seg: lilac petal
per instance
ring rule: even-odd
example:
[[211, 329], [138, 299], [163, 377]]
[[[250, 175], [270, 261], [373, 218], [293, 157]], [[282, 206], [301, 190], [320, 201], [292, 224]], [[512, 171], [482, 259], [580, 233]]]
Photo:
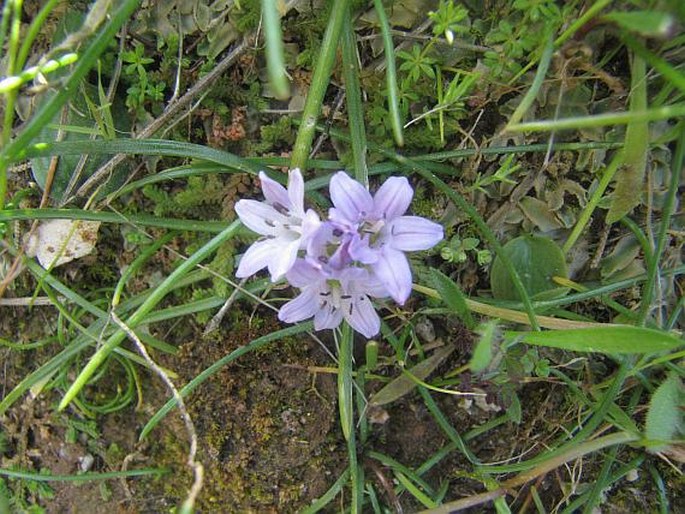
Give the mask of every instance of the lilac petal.
[[390, 295], [385, 285], [379, 279], [376, 275], [369, 275], [367, 279], [363, 283], [363, 288], [360, 288], [365, 294], [374, 298], [386, 298]]
[[368, 236], [362, 238], [358, 234], [352, 237], [349, 246], [349, 253], [351, 258], [364, 264], [371, 264], [377, 261], [379, 250], [370, 248]]
[[277, 235], [276, 227], [272, 226], [277, 222], [282, 225], [288, 221], [286, 217], [279, 213], [271, 206], [263, 202], [259, 202], [254, 200], [239, 200], [235, 206], [235, 210], [239, 217], [242, 223], [255, 232], [264, 235]]
[[261, 183], [263, 193], [268, 203], [272, 205], [279, 204], [287, 208], [290, 203], [288, 193], [282, 185], [270, 178], [263, 171], [259, 171], [259, 176]]
[[329, 188], [331, 199], [336, 209], [348, 222], [355, 223], [373, 211], [373, 200], [370, 193], [363, 185], [349, 177], [346, 173], [341, 171], [335, 174], [331, 179]]
[[275, 250], [272, 240], [266, 240], [253, 243], [244, 254], [240, 261], [235, 275], [239, 278], [245, 278], [254, 274], [258, 271], [268, 266], [274, 254]]
[[319, 305], [316, 290], [310, 289], [304, 291], [295, 298], [282, 306], [278, 313], [279, 320], [289, 323], [293, 323], [307, 319], [313, 316], [319, 309]]
[[303, 215], [304, 211], [304, 182], [300, 169], [296, 168], [289, 171], [288, 188], [289, 205], [290, 205], [292, 212]]
[[366, 296], [362, 295], [354, 302], [350, 304], [351, 308], [342, 313], [352, 328], [366, 337], [370, 338], [378, 334], [380, 330], [380, 319], [370, 300]]
[[412, 276], [408, 261], [403, 252], [391, 248], [385, 247], [379, 255], [379, 261], [373, 265], [373, 270], [378, 278], [385, 287], [390, 295], [398, 304], [403, 305], [411, 292]]
[[321, 274], [320, 270], [313, 266], [304, 259], [297, 259], [286, 275], [288, 281], [293, 287], [303, 288], [307, 286], [311, 286], [325, 279], [325, 276]]
[[278, 240], [278, 245], [272, 245], [272, 250], [271, 259], [268, 266], [269, 271], [271, 275], [271, 281], [276, 282], [286, 274], [292, 267], [296, 260], [299, 247], [299, 238], [293, 240], [288, 242], [282, 238]]
[[301, 233], [302, 237], [301, 238], [300, 248], [303, 249], [307, 247], [308, 241], [316, 235], [322, 224], [317, 213], [311, 209], [308, 209], [305, 214], [302, 220]]
[[413, 251], [429, 249], [443, 239], [443, 227], [438, 224], [421, 217], [415, 216], [401, 216], [389, 223], [385, 228], [386, 232], [386, 236], [393, 248], [404, 251]]
[[376, 193], [374, 199], [374, 208], [376, 216], [382, 219], [390, 220], [404, 214], [410, 205], [413, 195], [413, 191], [408, 181], [405, 177], [389, 177], [381, 186]]
[[315, 330], [332, 329], [338, 327], [343, 318], [342, 312], [328, 304], [317, 311], [314, 318], [314, 324]]

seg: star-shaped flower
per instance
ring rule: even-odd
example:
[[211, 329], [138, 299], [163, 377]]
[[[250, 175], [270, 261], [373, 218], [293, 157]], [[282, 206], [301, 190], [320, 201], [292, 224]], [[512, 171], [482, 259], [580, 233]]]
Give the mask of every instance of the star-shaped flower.
[[412, 275], [405, 252], [429, 249], [443, 239], [443, 226], [421, 217], [403, 215], [408, 208], [413, 196], [413, 191], [406, 177], [390, 177], [381, 186], [373, 197], [364, 186], [350, 177], [344, 172], [338, 172], [332, 178], [330, 184], [330, 194], [334, 207], [329, 210], [329, 218], [350, 237], [349, 252], [353, 260], [369, 265], [375, 275], [385, 287], [392, 298], [400, 304], [404, 304], [411, 291]]
[[266, 267], [274, 282], [283, 277], [295, 262], [299, 250], [305, 248], [309, 239], [316, 231], [321, 223], [318, 216], [312, 209], [304, 211], [304, 182], [300, 169], [294, 169], [289, 172], [288, 189], [268, 177], [263, 171], [259, 174], [265, 198], [264, 202], [253, 200], [241, 200], [236, 203], [235, 209], [241, 221], [249, 228], [264, 237], [250, 246], [243, 256], [239, 264], [236, 276], [240, 278], [248, 277]]
[[337, 328], [344, 318], [353, 329], [370, 339], [380, 332], [380, 319], [369, 297], [382, 297], [387, 295], [382, 285], [372, 277], [366, 269], [354, 267], [345, 267], [340, 270], [332, 269], [324, 269], [304, 259], [298, 259], [294, 265], [286, 275], [288, 282], [292, 285], [301, 289], [301, 294], [281, 307], [278, 316], [281, 321], [293, 323], [314, 317], [314, 326], [316, 330]]

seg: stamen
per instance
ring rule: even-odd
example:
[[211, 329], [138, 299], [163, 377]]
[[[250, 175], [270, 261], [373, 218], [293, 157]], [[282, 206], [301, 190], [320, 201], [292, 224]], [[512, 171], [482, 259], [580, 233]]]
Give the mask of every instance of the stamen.
[[289, 215], [289, 210], [284, 206], [278, 202], [275, 202], [273, 205], [274, 209], [281, 214], [285, 215]]
[[352, 296], [350, 295], [341, 295], [340, 299], [348, 300], [352, 298]]
[[337, 228], [335, 228], [332, 233], [334, 237], [340, 237], [343, 235], [343, 231], [341, 229]]
[[331, 291], [326, 291], [328, 292], [322, 292], [321, 291], [320, 296], [327, 297], [331, 295]]
[[320, 262], [324, 264], [327, 264], [329, 261], [328, 257], [322, 255], [317, 258], [317, 260]]
[[354, 303], [350, 303], [349, 308], [349, 315], [351, 316], [353, 312]]
[[275, 223], [271, 220], [267, 219], [264, 219], [265, 224], [266, 224], [270, 227], [274, 228], [275, 227]]

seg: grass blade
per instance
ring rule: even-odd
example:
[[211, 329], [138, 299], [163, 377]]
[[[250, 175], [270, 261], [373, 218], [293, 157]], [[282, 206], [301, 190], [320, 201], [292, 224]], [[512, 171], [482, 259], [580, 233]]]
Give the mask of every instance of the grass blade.
[[321, 52], [315, 66], [309, 91], [306, 99], [301, 123], [293, 149], [291, 168], [299, 168], [305, 171], [313, 139], [316, 129], [316, 124], [331, 75], [342, 30], [345, 14], [349, 8], [349, 0], [335, 0], [321, 46]]
[[[524, 343], [581, 352], [594, 352], [612, 354], [639, 354], [673, 350], [684, 345], [685, 341], [666, 332], [640, 327], [615, 325], [588, 329], [566, 330], [560, 330], [520, 334]], [[507, 334], [516, 334], [514, 331]]]
[[354, 28], [351, 21], [351, 14], [349, 8], [345, 17], [342, 36], [343, 75], [345, 84], [347, 111], [353, 157], [353, 169], [356, 180], [368, 187], [368, 172], [366, 158], [367, 145], [364, 118], [364, 113], [361, 96], [361, 90], [359, 78], [359, 59]]
[[163, 218], [150, 214], [135, 214], [125, 215], [115, 212], [103, 212], [75, 209], [44, 208], [46, 209], [22, 209], [0, 210], [0, 222], [19, 220], [64, 219], [98, 221], [108, 223], [114, 223], [149, 226], [188, 231], [218, 233], [226, 229], [226, 223], [219, 221], [205, 221], [169, 218]]
[[404, 146], [403, 129], [403, 123], [401, 117], [399, 106], [399, 93], [397, 83], [397, 76], [395, 58], [395, 51], [390, 30], [390, 26], [381, 0], [374, 0], [374, 7], [377, 14], [383, 40], [386, 65], [386, 81], [388, 92], [388, 104], [395, 143], [399, 146]]
[[272, 90], [276, 98], [283, 100], [289, 98], [289, 84], [284, 61], [284, 51], [281, 26], [280, 22], [279, 3], [272, 0], [262, 0], [262, 13], [266, 46], [266, 51], [267, 69]]
[[[241, 225], [239, 221], [235, 221], [186, 260], [167, 277], [153, 292], [137, 310], [128, 318], [126, 325], [133, 330], [151, 310], [160, 302], [173, 287], [175, 282], [179, 280], [213, 252], [222, 244], [234, 236]], [[120, 329], [106, 341], [91, 358], [67, 391], [58, 408], [62, 411], [87, 383], [91, 377], [111, 352], [115, 348], [126, 338], [126, 333]]]
[[[647, 160], [647, 154], [649, 137], [647, 121], [633, 120], [628, 125], [626, 129], [625, 144], [622, 154], [622, 165], [616, 179], [616, 187], [611, 206], [607, 215], [607, 223], [613, 223], [632, 211], [641, 201], [641, 195], [635, 193], [642, 191]], [[647, 109], [647, 86], [645, 61], [640, 56], [634, 56], [631, 69], [631, 85], [630, 112], [639, 112]]]

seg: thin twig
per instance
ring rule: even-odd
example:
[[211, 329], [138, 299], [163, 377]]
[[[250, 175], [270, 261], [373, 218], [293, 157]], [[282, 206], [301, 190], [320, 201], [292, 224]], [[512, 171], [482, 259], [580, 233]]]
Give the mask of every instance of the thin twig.
[[234, 288], [234, 289], [224, 304], [218, 312], [210, 321], [207, 325], [203, 333], [203, 337], [205, 337], [212, 332], [217, 329], [231, 305], [232, 305], [243, 288], [248, 278], [243, 278], [240, 282], [238, 287]]
[[188, 455], [187, 465], [193, 471], [194, 477], [194, 481], [183, 504], [181, 512], [191, 512], [203, 484], [204, 470], [202, 463], [196, 460], [198, 441], [197, 434], [192, 420], [186, 408], [184, 401], [182, 397], [170, 378], [161, 367], [156, 364], [148, 353], [145, 347], [133, 330], [122, 321], [112, 309], [111, 316], [113, 320], [127, 335], [134, 343], [140, 353], [154, 372], [160, 377], [172, 394], [180, 412], [190, 441], [190, 447]]

